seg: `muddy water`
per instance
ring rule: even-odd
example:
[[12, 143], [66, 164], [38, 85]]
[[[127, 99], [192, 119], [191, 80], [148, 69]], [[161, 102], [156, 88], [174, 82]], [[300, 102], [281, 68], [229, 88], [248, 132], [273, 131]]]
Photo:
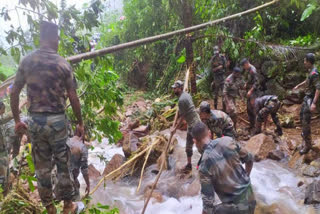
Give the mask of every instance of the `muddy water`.
[[[286, 168], [286, 164], [268, 160], [266, 160], [255, 164], [251, 175], [251, 179], [258, 203], [258, 207], [255, 213], [276, 214], [313, 214], [320, 213], [320, 209], [316, 210], [312, 207], [303, 205], [304, 191], [304, 186], [296, 187], [300, 180], [306, 183], [311, 181], [298, 176], [292, 171]], [[186, 133], [177, 131], [178, 144], [169, 161], [172, 168], [170, 171], [165, 171], [162, 175], [156, 190], [160, 203], [153, 199], [150, 202], [146, 213], [153, 214], [200, 214], [202, 210], [202, 202], [199, 190], [200, 186], [197, 177], [197, 172], [195, 171], [193, 176], [189, 178], [181, 178], [175, 174], [176, 169], [182, 168], [185, 163], [184, 141]], [[115, 183], [111, 182], [106, 182], [93, 196], [93, 203], [107, 204], [120, 208], [120, 213], [127, 214], [140, 214], [144, 204], [144, 189], [154, 181], [156, 175], [152, 173], [156, 166], [150, 166], [146, 170], [141, 190], [137, 192], [138, 179], [126, 178], [121, 181]], [[104, 162], [100, 160], [101, 157], [110, 160], [114, 154], [123, 154], [122, 149], [112, 145], [108, 145], [107, 139], [100, 144], [94, 143], [95, 149], [89, 152], [89, 163], [91, 163], [102, 173], [105, 166]], [[195, 166], [200, 156], [198, 152], [194, 149], [193, 162]], [[85, 185], [81, 177], [82, 189], [84, 192]], [[93, 188], [97, 181], [93, 181], [92, 188]]]

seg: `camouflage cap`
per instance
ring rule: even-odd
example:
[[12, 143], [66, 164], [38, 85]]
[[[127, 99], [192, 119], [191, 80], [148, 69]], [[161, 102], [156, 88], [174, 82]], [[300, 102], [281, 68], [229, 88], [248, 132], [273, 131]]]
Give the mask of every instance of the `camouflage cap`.
[[177, 80], [172, 86], [172, 88], [179, 88], [183, 87], [184, 84], [183, 83], [181, 80]]
[[242, 70], [238, 67], [234, 67], [233, 70], [234, 73], [240, 73], [241, 71]]
[[198, 108], [200, 108], [200, 112], [208, 112], [206, 113], [210, 112], [211, 108], [210, 110], [210, 105], [207, 101], [203, 101], [200, 103], [200, 107]]
[[44, 21], [42, 21], [40, 25], [40, 40], [55, 40], [59, 39], [58, 32], [58, 26], [55, 24], [50, 22]]

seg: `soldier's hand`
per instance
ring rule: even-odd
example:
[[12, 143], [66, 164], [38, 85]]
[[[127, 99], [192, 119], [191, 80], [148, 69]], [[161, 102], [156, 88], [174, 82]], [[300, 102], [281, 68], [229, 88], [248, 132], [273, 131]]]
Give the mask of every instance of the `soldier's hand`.
[[310, 109], [310, 110], [312, 113], [316, 111], [316, 104], [312, 103]]
[[250, 98], [251, 96], [251, 92], [250, 90], [247, 94], [247, 98]]
[[90, 186], [87, 186], [85, 192], [85, 196], [87, 197], [90, 193]]
[[15, 124], [15, 133], [19, 135], [22, 135], [26, 133], [27, 131], [27, 126], [26, 124], [22, 122], [19, 122]]
[[81, 138], [82, 139], [84, 139], [84, 126], [80, 124], [79, 123], [76, 127], [76, 131], [75, 135]]

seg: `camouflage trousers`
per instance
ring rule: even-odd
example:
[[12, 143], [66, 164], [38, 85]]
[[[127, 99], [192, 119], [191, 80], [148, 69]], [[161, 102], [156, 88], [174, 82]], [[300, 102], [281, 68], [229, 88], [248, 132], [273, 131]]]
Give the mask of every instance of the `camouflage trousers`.
[[253, 191], [251, 186], [249, 186], [247, 191], [243, 193], [237, 201], [233, 203], [223, 203], [215, 206], [213, 213], [214, 214], [254, 214], [256, 203]]
[[6, 192], [7, 188], [8, 188], [9, 174], [9, 158], [6, 146], [0, 145], [1, 149], [0, 147], [0, 184], [3, 191]]
[[227, 95], [226, 94], [223, 98], [224, 105], [226, 106], [226, 112], [230, 117], [232, 120], [234, 124], [235, 129], [236, 128], [237, 120], [237, 112], [235, 98]]
[[[214, 105], [215, 109], [217, 109], [218, 101], [218, 97], [222, 96], [223, 89], [224, 85], [224, 79], [225, 79], [223, 74], [221, 75], [215, 75], [214, 77], [214, 81], [212, 83], [213, 94], [214, 100]], [[225, 110], [225, 105], [223, 101], [223, 110]]]
[[310, 97], [306, 96], [305, 98], [304, 96], [304, 101], [303, 101], [300, 113], [300, 119], [302, 126], [302, 136], [307, 146], [311, 147], [312, 138], [311, 135], [311, 127], [310, 125], [312, 114], [310, 110], [310, 109], [312, 102], [313, 99]]
[[186, 151], [185, 149], [187, 156], [188, 157], [192, 157], [193, 153], [193, 143], [194, 145], [192, 134], [192, 128], [189, 128], [189, 126], [187, 131], [186, 146]]
[[257, 90], [253, 92], [251, 96], [247, 99], [247, 111], [248, 117], [250, 124], [250, 128], [254, 128], [255, 126], [255, 119], [256, 121], [255, 114], [255, 108], [254, 110], [255, 101], [258, 97], [263, 95], [263, 93], [259, 91], [257, 91]]
[[57, 195], [59, 196], [58, 200], [72, 200], [75, 192], [73, 178], [69, 170], [70, 164], [70, 150], [66, 143], [68, 134], [67, 131], [67, 119], [65, 114], [55, 114], [35, 113], [31, 113], [29, 123], [29, 132], [32, 145], [32, 154], [35, 167], [35, 172], [37, 177], [38, 189], [40, 197], [44, 206], [52, 205], [53, 199], [53, 194], [51, 176], [52, 169], [55, 164], [57, 167], [57, 181], [58, 181], [56, 189]]

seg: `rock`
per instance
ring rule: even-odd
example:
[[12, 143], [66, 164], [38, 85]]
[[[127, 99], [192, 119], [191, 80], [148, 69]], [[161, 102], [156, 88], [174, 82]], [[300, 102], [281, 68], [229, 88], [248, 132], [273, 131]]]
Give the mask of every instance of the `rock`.
[[283, 159], [285, 156], [285, 155], [282, 151], [278, 150], [273, 150], [269, 152], [268, 157], [270, 159], [278, 161]]
[[100, 172], [95, 168], [93, 164], [91, 164], [88, 166], [88, 170], [89, 178], [94, 179], [95, 179], [101, 176]]
[[317, 167], [310, 165], [306, 165], [303, 169], [303, 175], [311, 177], [318, 177], [316, 176], [320, 175], [319, 167], [318, 169]]
[[288, 139], [287, 141], [287, 145], [290, 150], [296, 150], [296, 149], [298, 145], [296, 141], [291, 139]]
[[317, 152], [320, 152], [320, 139], [316, 139], [314, 142], [313, 146], [312, 147], [313, 150]]
[[304, 183], [303, 181], [299, 181], [297, 185], [297, 187], [300, 187], [305, 184]]
[[115, 154], [112, 158], [108, 163], [105, 168], [103, 172], [103, 176], [107, 175], [108, 174], [121, 166], [125, 161], [125, 157], [119, 154]]
[[318, 180], [315, 181], [307, 186], [305, 195], [305, 199], [304, 203], [307, 204], [315, 204], [320, 203], [320, 181]]
[[315, 167], [319, 169], [320, 169], [320, 158], [319, 158], [315, 160], [310, 163], [310, 165]]
[[273, 138], [262, 133], [254, 136], [248, 141], [247, 142], [245, 146], [246, 149], [255, 156], [255, 160], [259, 161], [260, 160], [266, 159], [270, 151], [274, 150], [276, 149], [276, 145], [274, 142]]
[[139, 141], [138, 137], [134, 134], [130, 132], [130, 133], [127, 134], [124, 139], [122, 148], [126, 158], [129, 158], [133, 152], [137, 151], [138, 147]]
[[132, 130], [139, 127], [140, 125], [140, 121], [138, 120], [133, 121], [135, 122], [130, 122], [128, 125], [128, 129], [131, 130]]
[[320, 153], [317, 152], [313, 150], [310, 150], [304, 157], [304, 162], [308, 164], [317, 159], [320, 158]]
[[301, 167], [304, 162], [304, 156], [306, 155], [300, 155], [299, 151], [296, 151], [293, 155], [289, 161], [288, 166], [293, 169], [297, 169]]
[[[155, 202], [162, 203], [164, 201], [161, 192], [160, 192], [156, 190], [155, 189], [152, 193], [151, 199], [152, 198], [153, 198], [157, 201]], [[147, 186], [144, 192], [144, 198], [145, 200], [149, 197], [151, 189], [151, 186]]]
[[282, 87], [283, 86], [279, 84], [275, 79], [273, 79], [269, 80], [266, 84], [266, 87], [267, 89], [265, 93], [265, 94], [269, 94], [276, 95], [281, 99], [285, 97], [283, 96], [286, 96], [286, 89]]
[[143, 125], [141, 126], [140, 126], [134, 129], [133, 131], [142, 133], [146, 133], [144, 134], [147, 135], [147, 133], [149, 130], [148, 131], [149, 127], [150, 126]]
[[198, 195], [201, 188], [200, 182], [199, 179], [194, 179], [194, 180], [187, 188], [185, 194], [186, 196], [190, 196], [191, 197], [196, 196]]

